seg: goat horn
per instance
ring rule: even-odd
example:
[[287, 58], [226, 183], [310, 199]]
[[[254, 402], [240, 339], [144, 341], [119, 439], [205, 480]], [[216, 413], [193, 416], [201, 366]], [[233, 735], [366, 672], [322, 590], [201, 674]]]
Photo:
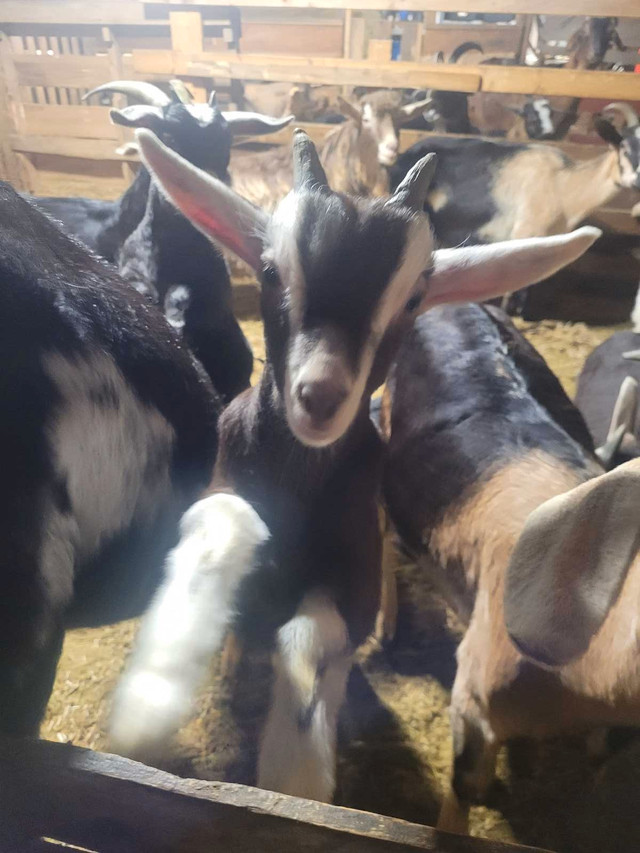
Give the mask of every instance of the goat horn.
[[217, 95], [216, 90], [212, 90], [209, 96], [208, 101], [208, 105], [213, 108], [217, 108]]
[[302, 129], [298, 128], [294, 131], [293, 144], [293, 184], [294, 190], [313, 187], [323, 189], [328, 189], [327, 179], [316, 149], [310, 137]]
[[435, 153], [430, 153], [417, 162], [411, 169], [397, 188], [391, 199], [394, 203], [398, 203], [417, 211], [423, 210], [428, 190], [434, 175], [437, 159]]
[[605, 443], [595, 449], [595, 454], [602, 464], [605, 470], [610, 470], [614, 457], [619, 450], [625, 435], [625, 425], [621, 424], [610, 437], [608, 437]]
[[640, 361], [640, 349], [636, 349], [638, 350], [634, 350], [628, 351], [623, 353], [623, 358], [629, 360]]
[[179, 102], [183, 104], [189, 104], [193, 103], [193, 97], [190, 91], [182, 81], [178, 79], [173, 79], [168, 83], [173, 93]]
[[640, 124], [640, 120], [634, 110], [628, 103], [622, 102], [612, 102], [606, 106], [601, 110], [601, 114], [614, 110], [620, 112], [625, 118], [627, 127], [633, 127]]
[[94, 95], [100, 93], [112, 92], [126, 95], [136, 99], [140, 102], [159, 107], [167, 107], [172, 101], [161, 89], [154, 85], [143, 81], [136, 81], [116, 80], [97, 87], [93, 89], [82, 97], [83, 101], [87, 100]]

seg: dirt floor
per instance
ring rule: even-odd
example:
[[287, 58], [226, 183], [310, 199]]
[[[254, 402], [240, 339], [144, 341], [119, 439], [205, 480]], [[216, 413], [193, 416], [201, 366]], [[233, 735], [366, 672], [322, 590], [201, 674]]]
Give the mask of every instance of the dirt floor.
[[[451, 750], [446, 707], [455, 669], [456, 636], [446, 611], [415, 568], [406, 564], [399, 572], [400, 612], [398, 636], [391, 650], [366, 649], [353, 673], [342, 726], [337, 803], [429, 824], [436, 820], [440, 792], [448, 774]], [[520, 745], [503, 752], [489, 806], [472, 809], [472, 834], [533, 844], [558, 851], [599, 853], [640, 850], [640, 742], [631, 741], [598, 771], [587, 758], [583, 740], [575, 739], [533, 747]], [[197, 717], [178, 735], [162, 767], [183, 775], [252, 783], [255, 770], [255, 746], [268, 692], [269, 669], [267, 659], [242, 663], [233, 686], [223, 681], [215, 660], [209, 685], [200, 698]], [[108, 748], [104, 733], [109, 697], [136, 630], [133, 622], [97, 630], [82, 630], [68, 633], [42, 736], [98, 749]], [[610, 327], [595, 328], [546, 320], [538, 323], [519, 323], [572, 395], [576, 376], [587, 354], [614, 330]], [[257, 356], [263, 355], [261, 325], [257, 320], [243, 323]]]

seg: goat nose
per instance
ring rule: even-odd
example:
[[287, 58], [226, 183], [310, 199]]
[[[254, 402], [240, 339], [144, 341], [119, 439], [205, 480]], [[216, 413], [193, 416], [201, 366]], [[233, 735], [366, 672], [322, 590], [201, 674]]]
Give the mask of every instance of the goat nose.
[[299, 386], [297, 394], [300, 403], [308, 415], [316, 422], [324, 422], [330, 420], [335, 414], [347, 395], [346, 389], [330, 380], [320, 380], [303, 383]]

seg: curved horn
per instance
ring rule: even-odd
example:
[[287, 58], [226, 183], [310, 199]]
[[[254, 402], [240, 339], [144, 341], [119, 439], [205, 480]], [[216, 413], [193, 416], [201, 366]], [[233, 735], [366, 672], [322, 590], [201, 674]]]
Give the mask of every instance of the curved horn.
[[82, 97], [83, 102], [96, 94], [110, 92], [123, 94], [135, 98], [140, 102], [159, 107], [163, 107], [167, 106], [171, 103], [171, 99], [159, 88], [153, 84], [142, 81], [138, 81], [116, 80], [97, 87], [93, 89]]
[[169, 85], [173, 93], [179, 102], [183, 104], [189, 104], [193, 103], [194, 99], [188, 87], [179, 79], [170, 79]]
[[284, 128], [293, 120], [294, 116], [291, 115], [279, 118], [264, 115], [255, 112], [239, 111], [227, 112], [223, 111], [222, 114], [234, 136], [244, 135], [267, 134], [275, 132]]
[[328, 189], [328, 185], [326, 175], [319, 159], [317, 151], [310, 137], [301, 129], [297, 128], [294, 132], [293, 143], [293, 186], [295, 190], [310, 188]]
[[391, 199], [394, 203], [398, 203], [417, 211], [422, 212], [425, 204], [427, 193], [435, 172], [437, 158], [434, 153], [430, 153], [417, 162], [411, 169], [397, 188]]
[[217, 103], [217, 95], [216, 90], [212, 90], [209, 96], [208, 101], [208, 105], [212, 108], [216, 108], [218, 104]]
[[624, 117], [628, 128], [629, 127], [633, 127], [640, 124], [640, 119], [633, 109], [628, 103], [622, 102], [612, 102], [604, 107], [601, 111], [601, 114], [614, 110], [620, 112]]

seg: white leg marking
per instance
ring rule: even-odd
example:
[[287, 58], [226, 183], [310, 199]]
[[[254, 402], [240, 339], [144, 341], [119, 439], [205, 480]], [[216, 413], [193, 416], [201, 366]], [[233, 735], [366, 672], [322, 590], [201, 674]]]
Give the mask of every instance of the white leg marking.
[[194, 504], [181, 519], [181, 540], [167, 558], [165, 580], [144, 618], [132, 657], [115, 695], [110, 730], [112, 744], [118, 751], [131, 755], [149, 755], [157, 752], [184, 721], [191, 707], [193, 694], [205, 676], [211, 656], [220, 646], [233, 613], [233, 600], [242, 579], [253, 569], [255, 551], [269, 536], [266, 526], [248, 503], [235, 495], [215, 494]]
[[633, 331], [640, 334], [640, 284], [639, 284], [635, 299], [634, 306], [630, 316], [631, 321], [633, 326]]
[[352, 664], [352, 655], [345, 622], [339, 614], [333, 601], [323, 593], [317, 591], [306, 595], [295, 617], [279, 630], [275, 660], [276, 675], [271, 706], [264, 732], [258, 766], [258, 785], [269, 790], [326, 802], [331, 800], [335, 785], [335, 758], [337, 718], [345, 697], [347, 680]]

